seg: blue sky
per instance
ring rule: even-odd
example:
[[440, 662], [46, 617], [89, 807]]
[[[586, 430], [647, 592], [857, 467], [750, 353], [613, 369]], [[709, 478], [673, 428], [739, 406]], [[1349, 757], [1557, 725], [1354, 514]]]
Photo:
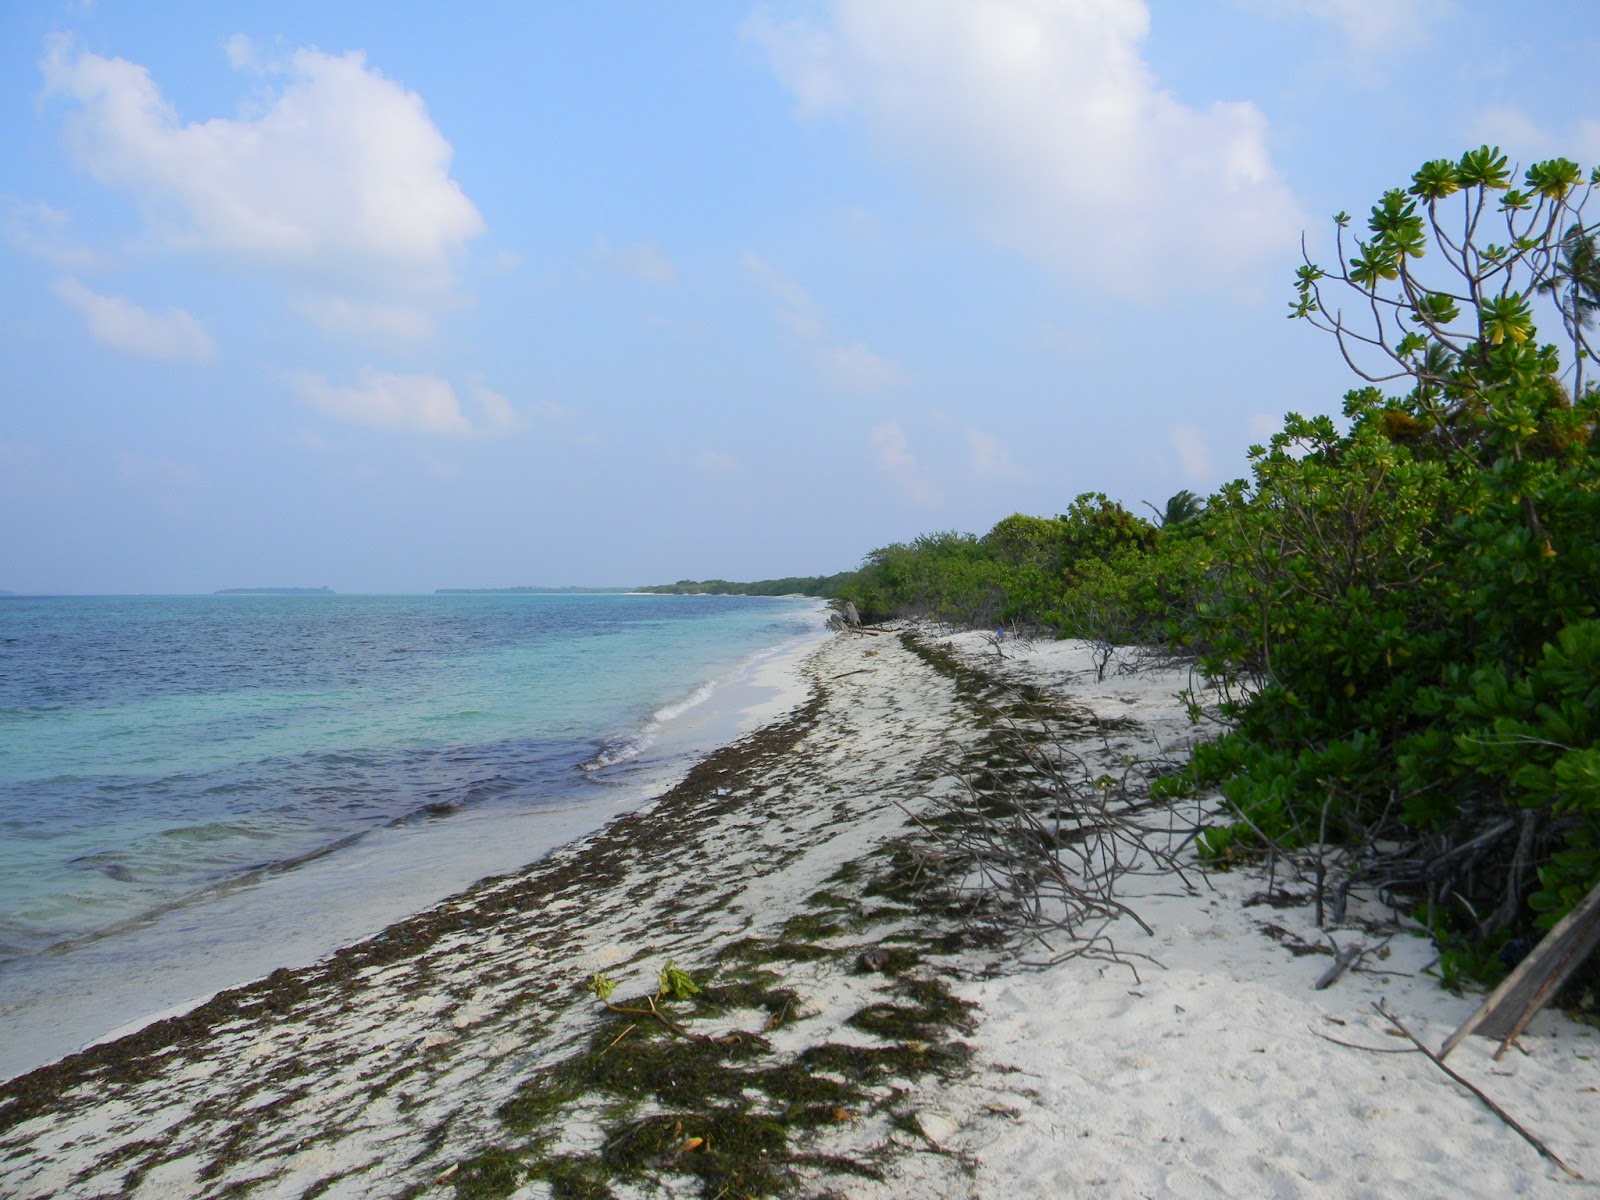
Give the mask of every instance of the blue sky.
[[1138, 506], [1245, 474], [1244, 449], [1287, 411], [1334, 411], [1353, 380], [1324, 336], [1284, 318], [1302, 233], [1323, 253], [1333, 211], [1361, 212], [1424, 161], [1492, 141], [1523, 164], [1554, 153], [1600, 163], [1600, 9], [1590, 0], [1349, 0], [844, 0], [830, 4], [5, 3], [0, 12], [0, 588], [33, 592], [185, 592], [246, 585], [322, 585], [345, 591], [763, 577], [848, 569], [873, 547], [935, 529], [982, 531], [1013, 510], [1050, 515], [1090, 489]]

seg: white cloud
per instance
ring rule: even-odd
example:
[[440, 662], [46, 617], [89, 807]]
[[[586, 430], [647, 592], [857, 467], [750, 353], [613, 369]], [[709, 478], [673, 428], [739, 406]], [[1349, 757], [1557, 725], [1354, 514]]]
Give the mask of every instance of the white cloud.
[[123, 478], [140, 485], [167, 488], [177, 487], [187, 489], [201, 486], [205, 481], [205, 477], [198, 469], [175, 460], [147, 456], [124, 450], [119, 453], [119, 471]]
[[848, 345], [815, 348], [815, 358], [818, 368], [826, 379], [837, 387], [853, 391], [885, 391], [905, 382], [905, 373], [895, 362], [875, 353], [863, 343], [856, 342]]
[[603, 236], [597, 236], [593, 257], [601, 267], [609, 271], [629, 275], [654, 284], [669, 285], [674, 282], [676, 274], [675, 264], [653, 244], [647, 241], [615, 245]]
[[57, 296], [84, 316], [90, 333], [96, 340], [120, 350], [146, 358], [201, 363], [215, 358], [215, 344], [201, 323], [183, 309], [169, 308], [164, 313], [155, 313], [121, 297], [100, 295], [75, 278], [67, 277], [57, 281], [53, 289]]
[[42, 202], [28, 202], [14, 196], [0, 196], [0, 206], [4, 212], [4, 229], [6, 240], [13, 246], [62, 270], [77, 272], [93, 271], [103, 266], [102, 256], [73, 240], [69, 215]]
[[471, 382], [471, 389], [480, 413], [480, 431], [486, 434], [501, 434], [513, 432], [523, 425], [522, 417], [505, 396], [487, 387], [480, 379], [474, 378]]
[[918, 461], [910, 451], [908, 441], [898, 422], [891, 420], [879, 424], [870, 431], [869, 446], [873, 459], [901, 488], [907, 498], [919, 505], [926, 506], [936, 503], [940, 496], [928, 481]]
[[1160, 88], [1140, 54], [1150, 16], [1140, 0], [836, 0], [826, 21], [779, 20], [764, 6], [746, 19], [744, 36], [762, 48], [805, 117], [838, 111], [859, 112], [883, 148], [911, 165], [968, 210], [986, 237], [1046, 264], [1070, 280], [1087, 279], [1129, 295], [1156, 296], [1184, 283], [1243, 281], [1293, 248], [1304, 221], [1268, 155], [1266, 120], [1250, 103], [1219, 101], [1197, 111]]
[[1432, 28], [1450, 16], [1452, 0], [1257, 0], [1257, 7], [1270, 6], [1277, 11], [1297, 10], [1335, 25], [1353, 51], [1368, 56], [1403, 52], [1415, 49], [1430, 36]]
[[258, 70], [260, 65], [254, 41], [243, 33], [235, 33], [224, 42], [224, 51], [231, 66], [237, 70]]
[[478, 412], [477, 420], [468, 417], [452, 383], [433, 375], [381, 372], [367, 366], [360, 371], [354, 385], [338, 385], [313, 372], [301, 371], [291, 375], [291, 383], [304, 402], [329, 417], [354, 424], [391, 431], [462, 437], [504, 434], [522, 425], [521, 417], [505, 398], [474, 379], [469, 387]]
[[1258, 412], [1250, 415], [1246, 422], [1246, 432], [1253, 441], [1265, 442], [1274, 434], [1283, 430], [1283, 418], [1264, 412]]
[[292, 307], [324, 332], [336, 336], [350, 336], [402, 342], [425, 338], [432, 333], [433, 321], [431, 313], [415, 307], [354, 299], [344, 296], [323, 294], [301, 296], [292, 302]]
[[1212, 455], [1204, 432], [1196, 426], [1176, 425], [1167, 428], [1169, 442], [1180, 463], [1183, 477], [1191, 481], [1208, 481], [1212, 475]]
[[735, 475], [743, 472], [743, 465], [732, 456], [706, 448], [693, 456], [690, 462], [694, 469], [702, 473], [713, 475]]
[[[76, 50], [69, 37], [51, 39], [41, 65], [48, 94], [65, 97], [75, 105], [64, 121], [64, 139], [79, 162], [96, 178], [141, 202], [157, 243], [174, 250], [207, 254], [286, 278], [305, 289], [432, 312], [454, 284], [453, 260], [484, 227], [480, 213], [449, 174], [453, 149], [432, 122], [421, 98], [367, 65], [360, 51], [334, 56], [315, 49], [297, 49], [281, 67], [262, 68], [279, 86], [245, 116], [185, 123], [142, 65]], [[236, 39], [228, 44], [229, 59], [241, 68], [255, 68], [254, 49]]]
[[1563, 130], [1553, 130], [1540, 125], [1522, 110], [1510, 105], [1493, 105], [1476, 112], [1468, 126], [1467, 139], [1472, 142], [1498, 146], [1518, 165], [1525, 167], [1540, 159], [1556, 156], [1576, 157], [1587, 168], [1600, 161], [1600, 119], [1578, 118]]
[[823, 312], [800, 286], [785, 277], [753, 252], [746, 252], [743, 260], [745, 268], [779, 304], [778, 321], [806, 348], [818, 373], [833, 386], [846, 390], [864, 392], [889, 390], [906, 382], [906, 373], [898, 363], [873, 351], [861, 341], [846, 343], [834, 337]]
[[976, 428], [967, 431], [967, 439], [972, 469], [975, 475], [983, 479], [1003, 481], [1017, 481], [1031, 477], [1031, 473], [1015, 465], [1008, 449], [996, 434]]

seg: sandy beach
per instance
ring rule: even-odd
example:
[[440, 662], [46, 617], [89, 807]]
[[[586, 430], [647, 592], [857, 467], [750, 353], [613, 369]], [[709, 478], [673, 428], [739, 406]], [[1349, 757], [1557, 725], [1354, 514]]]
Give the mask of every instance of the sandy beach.
[[[803, 661], [792, 707], [702, 762], [661, 798], [519, 871], [495, 878], [304, 969], [284, 971], [0, 1085], [0, 1193], [7, 1197], [581, 1197], [794, 1195], [849, 1197], [1512, 1197], [1594, 1193], [1600, 1173], [1600, 1031], [1545, 1012], [1498, 1062], [1493, 1042], [1468, 1038], [1449, 1062], [1584, 1179], [1564, 1171], [1416, 1050], [1375, 1008], [1379, 1003], [1434, 1048], [1477, 1006], [1427, 975], [1433, 947], [1369, 897], [1329, 929], [1315, 927], [1309, 885], [1287, 869], [1201, 873], [1183, 842], [1206, 801], [1133, 811], [1178, 871], [1133, 854], [1119, 863], [1116, 900], [1128, 908], [1086, 951], [1019, 917], [1028, 895], [1003, 889], [978, 902], [973, 864], [953, 851], [980, 836], [959, 814], [1025, 796], [1065, 846], [1046, 783], [1122, 797], [1157, 765], [1182, 757], [1195, 733], [1175, 699], [1184, 671], [1115, 654], [1100, 679], [1093, 647], [1078, 643], [1004, 643], [924, 629], [835, 636]], [[1373, 950], [1326, 990], [1313, 990], [1341, 946]], [[597, 972], [617, 985], [606, 1005], [589, 988]]]

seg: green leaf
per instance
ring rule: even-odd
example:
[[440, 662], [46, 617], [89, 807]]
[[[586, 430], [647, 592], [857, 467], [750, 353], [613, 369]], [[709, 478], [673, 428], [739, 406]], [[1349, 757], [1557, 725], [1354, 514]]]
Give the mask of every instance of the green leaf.
[[1505, 342], [1520, 344], [1527, 342], [1533, 335], [1534, 329], [1531, 312], [1526, 300], [1516, 294], [1493, 298], [1485, 302], [1479, 309], [1480, 328], [1485, 341], [1494, 346], [1498, 346]]
[[699, 993], [701, 989], [686, 972], [676, 966], [673, 960], [669, 959], [658, 974], [658, 994], [667, 997], [686, 998]]
[[606, 973], [596, 972], [591, 977], [587, 985], [588, 990], [592, 992], [602, 1002], [607, 1001], [615, 991], [618, 985], [616, 981]]
[[1440, 159], [1427, 162], [1413, 176], [1412, 194], [1431, 201], [1441, 199], [1455, 193], [1461, 186], [1459, 173], [1456, 164], [1448, 160]]
[[1457, 167], [1461, 187], [1479, 187], [1489, 190], [1505, 190], [1509, 185], [1510, 177], [1507, 158], [1498, 148], [1485, 145], [1476, 150], [1464, 153]]
[[1579, 164], [1569, 159], [1556, 158], [1533, 164], [1526, 170], [1525, 179], [1528, 185], [1535, 193], [1547, 199], [1562, 200], [1581, 182], [1582, 174]]

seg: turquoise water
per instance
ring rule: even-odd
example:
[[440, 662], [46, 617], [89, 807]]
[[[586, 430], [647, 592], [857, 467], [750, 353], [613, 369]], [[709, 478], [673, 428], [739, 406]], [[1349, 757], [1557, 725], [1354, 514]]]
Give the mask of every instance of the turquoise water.
[[357, 863], [359, 849], [381, 831], [407, 830], [410, 858], [425, 857], [430, 842], [462, 857], [498, 827], [544, 809], [581, 807], [650, 759], [655, 738], [713, 694], [715, 683], [752, 657], [807, 635], [819, 625], [815, 603], [790, 598], [562, 595], [0, 598], [0, 975], [43, 956], [60, 956], [176, 906], [192, 905], [264, 875], [282, 875], [273, 903], [294, 896], [294, 873], [317, 861]]

